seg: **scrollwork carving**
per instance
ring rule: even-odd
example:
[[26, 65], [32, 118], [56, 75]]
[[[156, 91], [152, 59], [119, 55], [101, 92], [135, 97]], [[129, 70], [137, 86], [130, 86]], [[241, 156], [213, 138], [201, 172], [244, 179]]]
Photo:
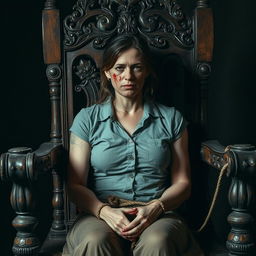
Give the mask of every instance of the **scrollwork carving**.
[[79, 92], [83, 89], [88, 85], [89, 85], [90, 81], [93, 80], [97, 83], [101, 82], [100, 81], [100, 76], [95, 64], [92, 59], [88, 58], [84, 56], [80, 58], [78, 65], [74, 66], [73, 67], [74, 70], [77, 77], [80, 79], [81, 83], [75, 85], [75, 90]]
[[136, 23], [134, 14], [127, 12], [129, 11], [125, 11], [121, 13], [120, 17], [117, 22], [117, 30], [118, 34], [129, 33], [135, 34], [137, 31], [136, 27]]
[[88, 56], [81, 56], [77, 59], [76, 59], [73, 65], [74, 75], [77, 77], [74, 77], [75, 87], [75, 91], [78, 92], [84, 91], [86, 98], [87, 105], [91, 105], [91, 102], [96, 101], [98, 97], [99, 86], [100, 82], [100, 75], [99, 71], [96, 66], [95, 62]]
[[166, 48], [170, 46], [170, 41], [179, 47], [189, 49], [193, 47], [192, 32], [192, 24], [190, 19], [185, 16], [182, 10], [175, 0], [171, 1], [167, 0], [162, 0], [158, 1], [152, 0], [130, 1], [104, 0], [92, 1], [78, 0], [73, 9], [73, 13], [65, 18], [64, 23], [64, 28], [65, 38], [64, 43], [65, 49], [73, 49], [92, 42], [93, 47], [101, 50], [113, 35], [126, 33], [139, 34], [148, 39], [153, 48]]

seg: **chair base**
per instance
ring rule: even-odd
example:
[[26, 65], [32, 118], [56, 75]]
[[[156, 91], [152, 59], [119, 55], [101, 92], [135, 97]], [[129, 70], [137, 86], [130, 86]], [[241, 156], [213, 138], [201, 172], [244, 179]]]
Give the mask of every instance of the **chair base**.
[[61, 256], [62, 249], [65, 243], [65, 237], [57, 238], [51, 237], [53, 236], [48, 235], [41, 248], [39, 254], [41, 256]]

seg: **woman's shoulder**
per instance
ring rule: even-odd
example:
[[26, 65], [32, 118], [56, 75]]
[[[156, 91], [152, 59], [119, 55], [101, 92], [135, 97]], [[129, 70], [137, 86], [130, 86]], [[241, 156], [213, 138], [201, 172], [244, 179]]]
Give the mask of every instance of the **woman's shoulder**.
[[96, 115], [102, 111], [103, 111], [105, 107], [105, 103], [99, 103], [101, 104], [96, 103], [92, 105], [87, 107], [83, 107], [79, 112], [80, 113], [83, 115], [88, 115], [89, 113], [90, 117], [92, 115]]
[[167, 130], [170, 132], [172, 140], [176, 140], [177, 139], [181, 136], [182, 132], [186, 127], [187, 126], [187, 122], [180, 111], [174, 106], [167, 106], [159, 103], [155, 103], [155, 107], [158, 109], [161, 114], [163, 123], [167, 125], [165, 126], [170, 128]]
[[91, 121], [92, 123], [96, 123], [96, 122], [105, 120], [107, 118], [112, 115], [112, 110], [111, 103], [109, 102], [104, 102], [102, 103], [97, 103], [87, 107], [82, 108], [78, 113], [76, 117], [76, 118]]
[[174, 106], [168, 106], [158, 102], [154, 102], [153, 104], [156, 110], [160, 112], [163, 117], [170, 117], [170, 115], [172, 116], [176, 114], [177, 112], [180, 113], [178, 109]]

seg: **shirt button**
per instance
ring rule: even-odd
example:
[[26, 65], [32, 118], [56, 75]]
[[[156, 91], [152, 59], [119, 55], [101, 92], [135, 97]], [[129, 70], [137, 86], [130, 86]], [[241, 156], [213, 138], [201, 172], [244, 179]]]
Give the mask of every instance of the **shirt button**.
[[128, 140], [129, 143], [133, 143], [133, 140], [131, 139]]

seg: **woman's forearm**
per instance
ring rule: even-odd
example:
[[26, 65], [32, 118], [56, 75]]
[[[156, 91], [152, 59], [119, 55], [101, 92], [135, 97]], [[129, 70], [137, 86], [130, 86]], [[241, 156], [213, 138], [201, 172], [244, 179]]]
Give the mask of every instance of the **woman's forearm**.
[[68, 194], [71, 201], [81, 210], [89, 213], [93, 215], [97, 216], [99, 210], [103, 203], [101, 202], [91, 190], [84, 186], [79, 184], [71, 184], [73, 185], [68, 185]]
[[160, 199], [163, 203], [164, 205], [165, 211], [168, 211], [173, 210], [180, 206], [183, 202], [189, 198], [191, 190], [191, 186], [189, 182], [181, 182], [183, 181], [176, 183], [171, 186], [167, 189], [165, 190]]

